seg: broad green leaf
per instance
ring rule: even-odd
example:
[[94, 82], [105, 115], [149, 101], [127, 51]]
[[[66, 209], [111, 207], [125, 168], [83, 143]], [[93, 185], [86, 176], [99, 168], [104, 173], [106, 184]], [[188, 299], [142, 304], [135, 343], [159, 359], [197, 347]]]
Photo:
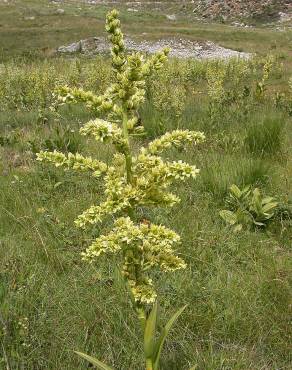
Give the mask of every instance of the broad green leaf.
[[250, 212], [244, 209], [238, 209], [235, 214], [236, 214], [237, 223], [239, 223], [246, 226], [252, 223], [253, 222], [253, 218]]
[[274, 215], [274, 213], [264, 213], [264, 219], [267, 220], [271, 219]]
[[75, 353], [86, 360], [92, 364], [98, 368], [96, 369], [103, 370], [113, 370], [113, 368], [112, 368], [107, 365], [103, 363], [97, 359], [86, 354], [80, 352], [74, 351]]
[[242, 192], [241, 200], [246, 201], [248, 201], [249, 196], [250, 198], [251, 189], [250, 191], [250, 186], [248, 186], [244, 188]]
[[242, 191], [237, 187], [238, 186], [234, 184], [230, 186], [230, 191], [235, 197], [239, 199], [241, 196], [242, 195]]
[[155, 353], [153, 359], [153, 361], [154, 365], [153, 370], [158, 370], [160, 357], [161, 355], [162, 348], [166, 338], [170, 330], [179, 317], [186, 308], [188, 306], [186, 305], [181, 308], [172, 316], [163, 329], [161, 333], [157, 343], [156, 344]]
[[259, 188], [255, 188], [253, 191], [253, 195], [257, 197], [260, 197], [261, 193], [260, 195], [260, 189]]
[[194, 366], [189, 369], [190, 370], [196, 370], [197, 369], [197, 365]]
[[255, 189], [252, 201], [252, 205], [251, 205], [250, 209], [255, 211], [258, 214], [256, 215], [261, 215], [262, 213], [262, 204], [260, 194], [255, 191], [259, 189]]
[[267, 204], [273, 202], [275, 199], [272, 197], [266, 197], [262, 199], [262, 204]]
[[219, 213], [222, 218], [228, 223], [232, 225], [233, 225], [237, 222], [237, 218], [235, 213], [231, 211], [227, 210], [221, 210]]
[[147, 319], [145, 327], [144, 336], [144, 348], [145, 358], [152, 358], [155, 346], [155, 334], [156, 330], [157, 314], [158, 306], [157, 301], [156, 301]]
[[235, 226], [233, 230], [235, 234], [236, 233], [241, 231], [243, 226], [241, 225], [243, 224], [239, 224]]
[[242, 191], [242, 193], [250, 193], [250, 187], [252, 186], [248, 185], [247, 186], [246, 185]]
[[277, 207], [278, 205], [278, 203], [276, 202], [272, 203], [269, 203], [264, 205], [262, 209], [264, 213], [265, 213]]

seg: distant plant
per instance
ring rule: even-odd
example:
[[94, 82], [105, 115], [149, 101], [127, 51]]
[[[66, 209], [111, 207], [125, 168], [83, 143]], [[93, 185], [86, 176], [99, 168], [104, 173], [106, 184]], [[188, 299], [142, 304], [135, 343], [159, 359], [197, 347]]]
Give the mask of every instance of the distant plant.
[[209, 107], [211, 120], [215, 122], [219, 115], [222, 113], [226, 96], [224, 85], [225, 78], [227, 72], [226, 65], [222, 63], [213, 63], [208, 63], [206, 74], [207, 81], [208, 95], [210, 99], [210, 103]]
[[262, 70], [262, 76], [260, 81], [258, 81], [256, 85], [255, 96], [259, 99], [263, 98], [265, 94], [266, 90], [266, 86], [275, 65], [275, 57], [272, 55], [268, 55], [264, 62]]
[[68, 125], [63, 127], [59, 126], [54, 127], [49, 137], [44, 141], [43, 146], [44, 147], [49, 150], [61, 150], [67, 152], [75, 153], [82, 149], [82, 142], [79, 134], [73, 129]]
[[289, 85], [291, 93], [292, 91], [292, 76], [289, 80]]
[[247, 186], [241, 190], [234, 183], [230, 188], [230, 192], [228, 202], [231, 210], [221, 210], [219, 213], [226, 223], [234, 227], [234, 231], [240, 231], [244, 226], [247, 227], [253, 226], [260, 227], [265, 227], [269, 220], [274, 217], [276, 208], [278, 207], [278, 204], [273, 197], [263, 197], [258, 187], [252, 190], [250, 186]]
[[217, 143], [218, 147], [230, 153], [231, 152], [236, 152], [242, 145], [242, 140], [237, 136], [239, 135], [233, 134], [231, 135], [224, 131], [223, 131], [221, 132], [220, 132], [216, 135], [214, 135], [215, 142]]
[[[80, 130], [81, 135], [89, 135], [99, 142], [113, 145], [116, 150], [110, 165], [93, 158], [71, 153], [67, 155], [56, 151], [51, 152], [43, 151], [38, 154], [38, 160], [45, 161], [70, 169], [92, 172], [94, 177], [104, 176], [106, 201], [98, 205], [94, 205], [80, 215], [75, 222], [81, 228], [100, 223], [107, 217], [115, 217], [113, 228], [108, 234], [99, 236], [83, 254], [83, 260], [93, 263], [101, 256], [119, 255], [120, 261], [120, 269], [129, 290], [133, 307], [140, 321], [144, 337], [144, 349], [146, 370], [158, 370], [162, 348], [167, 335], [172, 326], [186, 306], [177, 311], [162, 330], [160, 337], [156, 338], [156, 329], [158, 317], [157, 295], [150, 276], [151, 271], [157, 269], [163, 272], [175, 271], [186, 267], [184, 260], [175, 254], [174, 245], [180, 242], [179, 235], [164, 226], [154, 224], [139, 215], [139, 209], [146, 206], [159, 207], [173, 207], [180, 199], [168, 190], [173, 182], [196, 177], [199, 171], [196, 167], [180, 161], [175, 162], [164, 161], [159, 154], [171, 147], [179, 148], [191, 143], [201, 143], [204, 139], [204, 133], [185, 130], [176, 130], [150, 142], [146, 147], [141, 147], [134, 155], [132, 139], [144, 132], [136, 113], [145, 98], [145, 80], [154, 72], [162, 68], [167, 59], [168, 49], [159, 52], [145, 61], [141, 54], [137, 53], [127, 56], [117, 11], [113, 10], [106, 17], [106, 27], [112, 46], [111, 50], [114, 81], [101, 97], [80, 89], [72, 89], [65, 87], [58, 91], [61, 103], [73, 103], [82, 102], [99, 117], [88, 122]], [[107, 365], [92, 357], [78, 352], [78, 354], [100, 369], [111, 369]]]
[[183, 77], [182, 73], [175, 75], [173, 70], [164, 68], [159, 74], [159, 79], [152, 79], [150, 88], [153, 104], [158, 111], [165, 112], [179, 118], [182, 114], [185, 107], [187, 95], [187, 91], [185, 81], [183, 81]]

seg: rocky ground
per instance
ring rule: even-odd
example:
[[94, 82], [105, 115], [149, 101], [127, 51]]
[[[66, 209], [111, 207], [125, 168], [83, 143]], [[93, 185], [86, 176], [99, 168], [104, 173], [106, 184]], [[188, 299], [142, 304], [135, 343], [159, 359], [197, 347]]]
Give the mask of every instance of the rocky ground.
[[[146, 7], [150, 8], [161, 7], [167, 9], [168, 6], [172, 6], [176, 4], [181, 11], [185, 11], [188, 13], [192, 13], [196, 16], [208, 19], [213, 19], [226, 21], [240, 19], [256, 19], [264, 21], [270, 21], [279, 19], [287, 14], [292, 13], [292, 0], [187, 0], [173, 1], [169, 0], [157, 1], [149, 1], [145, 0], [139, 1], [128, 1], [106, 0], [83, 0], [86, 2], [92, 4], [102, 4], [117, 3], [126, 5], [133, 11], [138, 11]], [[55, 0], [61, 2], [62, 0]]]
[[[160, 1], [136, 0], [129, 1], [115, 0], [50, 0], [50, 3], [59, 5], [67, 3], [85, 3], [93, 6], [104, 5], [121, 6], [125, 8], [130, 12], [142, 12], [146, 10], [153, 12], [164, 13], [167, 19], [171, 21], [175, 21], [187, 16], [189, 20], [196, 19], [208, 21], [212, 20], [229, 23], [234, 23], [238, 26], [244, 26], [258, 23], [259, 22], [266, 24], [278, 22], [283, 23], [292, 21], [292, 0], [164, 0]], [[13, 0], [0, 0], [7, 2]]]
[[249, 18], [266, 20], [267, 21], [280, 18], [280, 13], [291, 12], [291, 1], [285, 0], [198, 0], [191, 1], [194, 5], [193, 12], [206, 18], [227, 20], [236, 18], [243, 19]]
[[[131, 1], [99, 0], [84, 0], [84, 2], [94, 5], [103, 4], [122, 4], [128, 12], [133, 12], [138, 13], [146, 10], [156, 11], [160, 14], [164, 14], [169, 21], [173, 23], [187, 18], [190, 23], [194, 17], [208, 23], [214, 20], [220, 20], [234, 27], [243, 27], [248, 28], [258, 24], [253, 22], [260, 19], [266, 24], [270, 25], [277, 31], [282, 31], [292, 26], [292, 0], [221, 0], [163, 1]], [[171, 55], [180, 58], [193, 58], [202, 59], [219, 58], [224, 59], [232, 57], [249, 58], [250, 54], [224, 48], [211, 42], [199, 42], [178, 38], [162, 39], [155, 42], [147, 41], [137, 42], [131, 39], [126, 40], [127, 48], [130, 50], [153, 53], [165, 46], [170, 46], [172, 50]], [[109, 46], [105, 38], [98, 37], [82, 40], [66, 46], [62, 46], [58, 48], [58, 53], [75, 53], [77, 52], [88, 55], [108, 52]], [[53, 0], [59, 3], [64, 0]]]
[[[127, 49], [130, 51], [137, 51], [149, 53], [153, 53], [167, 46], [171, 48], [170, 56], [181, 58], [212, 59], [226, 59], [234, 57], [237, 58], [237, 57], [246, 59], [250, 57], [250, 54], [229, 49], [224, 48], [212, 42], [196, 42], [180, 38], [172, 39], [162, 39], [158, 41], [147, 41], [137, 42], [128, 38], [125, 41]], [[69, 54], [76, 53], [81, 53], [87, 55], [102, 54], [108, 52], [110, 46], [105, 38], [101, 37], [95, 37], [79, 41], [68, 45], [59, 47], [57, 51], [60, 53], [65, 53]]]

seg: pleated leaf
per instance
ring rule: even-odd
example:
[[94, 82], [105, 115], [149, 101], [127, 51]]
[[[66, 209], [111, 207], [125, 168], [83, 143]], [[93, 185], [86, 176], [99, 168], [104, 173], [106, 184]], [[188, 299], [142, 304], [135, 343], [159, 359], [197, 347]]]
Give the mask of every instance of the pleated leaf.
[[160, 336], [156, 345], [155, 352], [153, 360], [154, 366], [153, 370], [158, 370], [159, 368], [159, 362], [161, 354], [162, 349], [166, 338], [169, 333], [170, 330], [179, 317], [185, 309], [187, 306], [186, 304], [185, 306], [179, 309], [171, 318], [165, 326]]
[[157, 300], [154, 305], [146, 322], [144, 334], [144, 348], [145, 358], [152, 358], [153, 356], [154, 351], [155, 347], [155, 334], [156, 330], [157, 314], [158, 307]]

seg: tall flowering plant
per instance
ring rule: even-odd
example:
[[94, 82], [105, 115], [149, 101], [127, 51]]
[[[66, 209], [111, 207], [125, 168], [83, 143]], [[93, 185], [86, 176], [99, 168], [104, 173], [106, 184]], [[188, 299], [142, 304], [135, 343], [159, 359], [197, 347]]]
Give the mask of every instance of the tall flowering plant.
[[[142, 130], [137, 114], [137, 110], [144, 100], [146, 79], [153, 73], [163, 67], [167, 59], [168, 49], [162, 50], [146, 60], [140, 53], [126, 55], [124, 41], [117, 10], [113, 10], [106, 17], [106, 27], [112, 47], [111, 52], [114, 81], [100, 97], [90, 92], [86, 92], [81, 89], [61, 88], [58, 92], [59, 100], [63, 103], [72, 103], [83, 102], [98, 118], [87, 122], [80, 130], [81, 135], [91, 136], [97, 141], [113, 145], [116, 150], [110, 165], [91, 157], [85, 157], [79, 154], [42, 151], [37, 155], [37, 159], [70, 169], [84, 171], [90, 171], [95, 178], [103, 177], [105, 184], [105, 200], [98, 205], [93, 205], [78, 216], [75, 222], [78, 227], [82, 228], [102, 222], [109, 215], [115, 218], [112, 231], [95, 239], [82, 255], [84, 260], [92, 263], [103, 256], [109, 257], [114, 254], [119, 256], [120, 270], [129, 289], [133, 307], [140, 321], [144, 337], [145, 364], [147, 370], [158, 370], [162, 346], [171, 327], [185, 307], [181, 308], [167, 323], [157, 341], [156, 338], [157, 306], [157, 296], [150, 273], [157, 268], [163, 272], [170, 272], [185, 268], [186, 264], [182, 258], [175, 254], [174, 246], [180, 242], [179, 234], [164, 226], [138, 220], [137, 207], [156, 206], [172, 207], [179, 201], [178, 197], [169, 191], [170, 184], [196, 177], [199, 171], [195, 166], [183, 162], [163, 160], [159, 154], [172, 147], [178, 148], [191, 143], [201, 143], [204, 139], [204, 133], [185, 130], [178, 130], [168, 133], [144, 146], [134, 153], [133, 148], [133, 138], [142, 134]], [[112, 369], [105, 364], [90, 356], [77, 352], [83, 357], [100, 369]]]

